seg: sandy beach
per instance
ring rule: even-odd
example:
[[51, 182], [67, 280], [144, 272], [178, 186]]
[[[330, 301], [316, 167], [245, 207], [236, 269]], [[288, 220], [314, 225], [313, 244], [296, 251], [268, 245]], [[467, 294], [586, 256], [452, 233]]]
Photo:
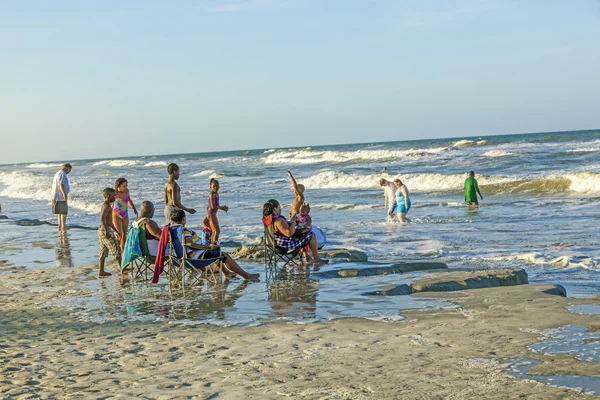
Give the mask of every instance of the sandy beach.
[[540, 342], [543, 330], [567, 325], [584, 326], [591, 332], [600, 330], [598, 315], [581, 315], [568, 310], [569, 305], [598, 304], [598, 298], [576, 299], [543, 293], [554, 285], [526, 285], [426, 294], [449, 299], [459, 307], [434, 310], [406, 310], [404, 321], [390, 323], [353, 318], [305, 324], [273, 320], [259, 326], [222, 328], [200, 324], [183, 324], [175, 321], [97, 322], [89, 321], [63, 307], [52, 306], [57, 299], [74, 294], [93, 297], [97, 294], [84, 286], [95, 279], [96, 265], [84, 265], [68, 271], [54, 267], [18, 272], [3, 277], [1, 282], [0, 343], [1, 372], [0, 391], [4, 398], [140, 398], [155, 399], [186, 398], [252, 398], [259, 399], [292, 397], [314, 399], [404, 399], [526, 398], [535, 399], [590, 397], [576, 390], [509, 376], [505, 371], [513, 359], [539, 360], [528, 372], [533, 375], [565, 374], [600, 378], [597, 362], [583, 361], [570, 354], [547, 355], [531, 351], [527, 346]]

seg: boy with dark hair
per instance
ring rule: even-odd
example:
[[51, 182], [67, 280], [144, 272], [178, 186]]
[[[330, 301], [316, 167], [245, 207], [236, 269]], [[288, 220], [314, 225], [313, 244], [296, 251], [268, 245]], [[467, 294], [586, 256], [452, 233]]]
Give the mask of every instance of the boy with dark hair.
[[114, 203], [116, 196], [116, 191], [111, 188], [105, 188], [103, 191], [104, 202], [101, 209], [100, 226], [98, 230], [98, 235], [100, 243], [99, 260], [99, 267], [98, 278], [112, 275], [104, 270], [105, 260], [110, 252], [115, 260], [121, 265], [121, 249], [117, 238], [119, 235], [112, 221], [112, 204]]
[[196, 214], [196, 209], [188, 208], [181, 204], [181, 195], [180, 188], [176, 181], [179, 179], [180, 173], [180, 169], [178, 165], [174, 163], [168, 164], [167, 170], [169, 174], [169, 178], [164, 187], [164, 191], [165, 207], [164, 212], [166, 225], [170, 222], [170, 218], [171, 212], [178, 209], [183, 210], [191, 214]]

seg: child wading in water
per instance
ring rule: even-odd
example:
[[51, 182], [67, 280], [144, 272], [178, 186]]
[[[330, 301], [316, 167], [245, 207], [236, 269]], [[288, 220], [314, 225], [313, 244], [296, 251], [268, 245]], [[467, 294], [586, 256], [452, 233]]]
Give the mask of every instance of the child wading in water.
[[304, 203], [304, 193], [305, 189], [304, 185], [297, 183], [292, 174], [289, 170], [287, 172], [292, 182], [293, 187], [294, 191], [296, 197], [292, 204], [290, 214], [290, 219], [295, 219], [300, 210], [301, 205]]
[[218, 193], [220, 186], [219, 182], [216, 179], [212, 178], [210, 180], [210, 186], [211, 192], [208, 198], [208, 204], [206, 217], [208, 218], [208, 222], [212, 233], [212, 243], [217, 244], [219, 237], [220, 233], [220, 229], [219, 222], [217, 216], [217, 211], [222, 210], [226, 212], [228, 211], [228, 207], [225, 205], [220, 207], [219, 200], [219, 195]]
[[[111, 210], [116, 198], [116, 191], [111, 188], [105, 188], [103, 191], [104, 202], [101, 209], [101, 213], [100, 226], [98, 230], [98, 235], [100, 243], [99, 260], [99, 268], [98, 277], [110, 276], [110, 273], [105, 272], [104, 267], [107, 256], [109, 251], [120, 266], [121, 262], [121, 249], [115, 235], [116, 228], [113, 225], [111, 217]], [[119, 237], [118, 231], [116, 234]]]
[[131, 206], [137, 218], [138, 213], [136, 208], [130, 197], [128, 186], [128, 181], [124, 178], [118, 178], [115, 183], [116, 198], [112, 206], [113, 211], [112, 216], [112, 221], [120, 238], [120, 244], [121, 252], [125, 251], [124, 250], [129, 223], [128, 210]]

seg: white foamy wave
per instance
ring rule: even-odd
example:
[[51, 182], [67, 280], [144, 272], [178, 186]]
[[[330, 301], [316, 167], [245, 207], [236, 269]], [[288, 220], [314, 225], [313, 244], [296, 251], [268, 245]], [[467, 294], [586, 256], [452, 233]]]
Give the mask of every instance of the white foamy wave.
[[570, 182], [569, 190], [575, 192], [585, 194], [600, 194], [600, 174], [593, 172], [580, 172], [571, 174], [564, 175]]
[[319, 204], [311, 205], [311, 208], [319, 209], [336, 210], [345, 210], [349, 209], [360, 210], [372, 209], [378, 206], [371, 204], [338, 204], [325, 203]]
[[115, 167], [132, 166], [137, 164], [137, 161], [133, 160], [104, 160], [96, 162], [92, 165], [96, 166], [105, 165], [113, 167]]
[[494, 158], [497, 157], [503, 157], [512, 155], [514, 153], [510, 153], [502, 150], [491, 150], [483, 154], [483, 156], [488, 157]]
[[207, 170], [191, 175], [194, 177], [205, 176], [210, 175], [215, 173], [215, 171], [213, 170]]
[[68, 203], [69, 208], [71, 208], [87, 212], [89, 214], [100, 214], [100, 211], [102, 204], [100, 200], [96, 202], [91, 202], [84, 200], [70, 197]]
[[573, 257], [566, 255], [555, 256], [551, 255], [545, 255], [538, 253], [524, 253], [522, 254], [518, 254], [505, 256], [493, 257], [490, 260], [507, 260], [514, 261], [512, 260], [524, 261], [530, 264], [544, 266], [550, 266], [562, 268], [581, 268], [593, 270], [597, 269], [598, 265], [594, 259], [586, 257]]
[[[307, 189], [346, 189], [351, 188], [366, 189], [379, 188], [379, 178], [394, 180], [397, 176], [391, 176], [386, 173], [365, 175], [351, 174], [335, 171], [325, 171], [301, 181]], [[433, 174], [422, 174], [408, 175], [398, 176], [412, 191], [441, 191], [462, 190], [466, 178], [466, 174], [455, 174], [451, 175]], [[504, 183], [512, 181], [516, 179], [497, 176], [488, 177], [478, 176], [478, 181], [480, 185]]]
[[579, 153], [580, 152], [596, 152], [600, 151], [600, 148], [596, 147], [594, 148], [581, 148], [569, 150], [567, 152]]
[[456, 142], [455, 142], [452, 147], [455, 148], [471, 147], [476, 145], [477, 144], [475, 141], [471, 140], [461, 140]]
[[53, 163], [34, 163], [26, 166], [26, 168], [38, 169], [53, 168], [62, 167], [63, 164]]
[[10, 173], [0, 173], [0, 185], [4, 186], [4, 190], [0, 191], [0, 196], [4, 196], [10, 198], [27, 199], [51, 201], [51, 189], [52, 177], [37, 176], [17, 171]]
[[275, 149], [270, 149], [263, 152], [266, 154], [267, 153], [272, 153], [278, 151]]
[[475, 143], [478, 145], [484, 145], [488, 143], [488, 141], [486, 140], [480, 140]]
[[262, 159], [265, 164], [303, 164], [328, 163], [341, 163], [355, 161], [377, 161], [396, 160], [409, 157], [413, 158], [428, 155], [435, 155], [448, 150], [448, 148], [443, 147], [441, 148], [419, 149], [399, 150], [395, 151], [389, 150], [359, 150], [350, 152], [330, 151], [316, 151], [309, 148], [303, 150], [285, 151], [273, 153]]
[[167, 162], [163, 161], [153, 161], [145, 164], [144, 167], [166, 167], [168, 166]]
[[[51, 191], [52, 177], [48, 177], [33, 175], [17, 171], [10, 173], [0, 173], [0, 187], [5, 187], [0, 192], [0, 196], [19, 199], [35, 200], [42, 201], [51, 202]], [[77, 209], [91, 213], [99, 213], [101, 202], [91, 202], [71, 197], [69, 199], [69, 208]]]

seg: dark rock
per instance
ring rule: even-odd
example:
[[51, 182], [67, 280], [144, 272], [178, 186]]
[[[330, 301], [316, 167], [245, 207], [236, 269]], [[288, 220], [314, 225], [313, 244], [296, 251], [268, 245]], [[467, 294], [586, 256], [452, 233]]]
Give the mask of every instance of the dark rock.
[[528, 277], [526, 273], [523, 269], [505, 269], [501, 270], [493, 270], [466, 272], [444, 272], [437, 274], [432, 278], [422, 279], [410, 284], [404, 284], [398, 285], [389, 290], [366, 293], [368, 295], [403, 295], [421, 292], [446, 291], [456, 291], [460, 290], [484, 288], [519, 285], [528, 283]]
[[567, 292], [565, 288], [561, 285], [556, 284], [558, 285], [554, 285], [554, 287], [543, 291], [543, 293], [549, 294], [552, 295], [557, 295], [563, 297], [567, 297]]
[[349, 269], [344, 269], [329, 271], [323, 271], [318, 274], [319, 278], [335, 278], [358, 277], [385, 275], [396, 274], [410, 272], [436, 269], [436, 270], [448, 268], [446, 264], [439, 262], [433, 262], [431, 263], [423, 262], [405, 263], [399, 263], [391, 266]]

